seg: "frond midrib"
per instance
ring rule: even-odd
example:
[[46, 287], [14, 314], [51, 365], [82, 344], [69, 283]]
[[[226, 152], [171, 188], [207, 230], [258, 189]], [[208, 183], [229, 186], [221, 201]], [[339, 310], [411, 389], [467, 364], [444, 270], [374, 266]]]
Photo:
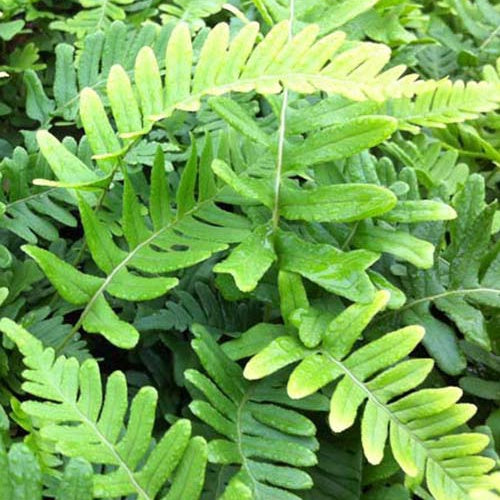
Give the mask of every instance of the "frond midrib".
[[386, 404], [379, 400], [366, 386], [364, 382], [360, 380], [340, 361], [336, 360], [328, 351], [322, 350], [320, 352], [324, 355], [336, 366], [341, 369], [344, 374], [350, 378], [352, 382], [358, 386], [363, 391], [367, 394], [367, 398], [374, 404], [385, 412], [391, 422], [402, 428], [408, 434], [409, 434], [412, 440], [417, 442], [425, 450], [428, 460], [432, 461], [442, 472], [448, 478], [466, 495], [470, 493], [458, 482], [457, 482], [455, 477], [451, 476], [438, 459], [434, 456], [433, 451], [426, 446], [426, 442], [419, 437], [404, 423], [392, 412], [389, 409]]
[[87, 315], [96, 301], [105, 291], [119, 271], [125, 268], [128, 263], [134, 258], [138, 251], [153, 243], [155, 239], [163, 234], [166, 230], [174, 229], [176, 225], [182, 222], [185, 218], [193, 215], [205, 205], [214, 202], [217, 197], [223, 188], [219, 188], [217, 192], [211, 197], [199, 202], [190, 210], [186, 212], [180, 217], [175, 219], [170, 223], [158, 230], [152, 233], [147, 239], [140, 243], [124, 257], [124, 259], [109, 273], [100, 287], [96, 291], [86, 305], [68, 336], [70, 338], [78, 331]]
[[[99, 429], [95, 422], [87, 417], [80, 409], [75, 401], [66, 398], [65, 394], [60, 389], [60, 385], [49, 383], [57, 392], [60, 396], [60, 400], [71, 407], [80, 418], [82, 423], [84, 423], [93, 430], [95, 434], [99, 439], [110, 451], [117, 461], [119, 465], [126, 473], [129, 478], [131, 483], [142, 500], [154, 500], [154, 498], [150, 496], [146, 492], [137, 481], [134, 476], [134, 471], [132, 471], [113, 445]], [[52, 377], [47, 377], [48, 382], [52, 382]]]

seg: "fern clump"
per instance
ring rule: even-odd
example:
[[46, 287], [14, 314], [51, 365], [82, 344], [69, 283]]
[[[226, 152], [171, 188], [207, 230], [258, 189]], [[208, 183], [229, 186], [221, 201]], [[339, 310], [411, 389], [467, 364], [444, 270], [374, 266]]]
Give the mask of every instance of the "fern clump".
[[499, 6], [490, 0], [445, 0], [438, 2], [363, 0], [138, 1], [126, 0], [0, 0], [0, 119], [0, 177], [0, 498], [8, 500], [89, 500], [93, 498], [187, 500], [410, 500], [494, 499], [499, 497], [500, 387], [500, 223], [498, 197], [500, 79]]

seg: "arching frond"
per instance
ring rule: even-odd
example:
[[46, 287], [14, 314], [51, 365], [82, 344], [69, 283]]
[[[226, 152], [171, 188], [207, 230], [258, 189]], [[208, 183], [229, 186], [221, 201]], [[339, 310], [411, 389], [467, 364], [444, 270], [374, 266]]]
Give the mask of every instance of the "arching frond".
[[[228, 358], [206, 330], [200, 327], [194, 327], [196, 339], [191, 343], [207, 375], [195, 370], [188, 370], [185, 374], [188, 381], [203, 395], [203, 399], [196, 398], [190, 405], [191, 411], [223, 437], [209, 442], [209, 460], [215, 464], [236, 465], [239, 469], [235, 477], [251, 490], [253, 499], [260, 500], [271, 498], [296, 499], [301, 498], [290, 492], [309, 488], [313, 485], [308, 474], [299, 468], [313, 466], [316, 462], [317, 442], [314, 437], [315, 426], [309, 419], [292, 409], [284, 407], [287, 403], [271, 385], [266, 383], [252, 384], [244, 379], [241, 368]], [[319, 409], [327, 402], [324, 398], [318, 396], [301, 406]], [[234, 484], [229, 486], [230, 491], [235, 488]], [[294, 403], [288, 400], [288, 407]]]
[[[79, 198], [79, 208], [87, 244], [93, 259], [103, 276], [95, 276], [81, 272], [46, 250], [33, 246], [22, 247], [36, 261], [63, 298], [70, 303], [84, 309], [72, 332], [73, 334], [82, 326], [88, 333], [100, 333], [117, 346], [130, 349], [138, 342], [138, 333], [133, 326], [119, 319], [105, 298], [105, 292], [121, 300], [136, 301], [150, 300], [161, 296], [178, 283], [177, 278], [151, 275], [168, 273], [191, 266], [208, 258], [214, 253], [226, 249], [229, 243], [241, 241], [249, 234], [250, 223], [245, 217], [222, 210], [214, 203], [218, 192], [209, 166], [211, 157], [199, 163], [195, 147], [180, 179], [176, 197], [176, 211], [171, 205], [163, 155], [160, 150], [152, 170], [148, 218], [142, 215], [146, 209], [141, 205], [129, 178], [125, 175], [121, 226], [128, 250], [117, 245], [109, 228], [99, 218], [86, 200], [92, 201], [91, 192]], [[47, 132], [39, 132], [39, 139], [42, 151], [64, 187], [99, 186], [111, 176], [99, 177]], [[107, 159], [101, 160], [103, 168], [116, 168], [112, 158], [110, 167]]]
[[[390, 57], [390, 51], [386, 46], [369, 43], [361, 43], [349, 49], [344, 48], [344, 34], [336, 33], [317, 40], [318, 29], [310, 25], [288, 42], [288, 23], [284, 21], [275, 26], [260, 42], [256, 44], [259, 31], [256, 23], [247, 24], [233, 39], [229, 40], [229, 27], [223, 23], [210, 30], [196, 62], [194, 58], [190, 32], [187, 24], [179, 23], [171, 34], [166, 51], [166, 74], [162, 82], [158, 61], [152, 50], [146, 47], [140, 51], [135, 64], [135, 81], [138, 98], [134, 94], [130, 80], [123, 68], [117, 65], [112, 68], [108, 80], [108, 95], [119, 133], [125, 139], [146, 133], [156, 121], [168, 116], [175, 110], [197, 111], [204, 96], [226, 94], [230, 92], [248, 92], [254, 90], [263, 94], [277, 94], [284, 87], [303, 93], [322, 91], [338, 94], [357, 100], [371, 99], [383, 101], [390, 97], [411, 96], [421, 87], [414, 75], [402, 76], [406, 68], [400, 67], [383, 70]], [[82, 107], [88, 101], [98, 99], [87, 89], [82, 96]], [[128, 98], [126, 110], [122, 107], [124, 96]]]
[[[127, 394], [127, 383], [123, 373], [116, 371], [108, 377], [104, 394], [100, 372], [96, 359], [89, 359], [80, 365], [75, 358], [56, 357], [53, 349], [44, 349], [42, 344], [24, 329], [8, 319], [0, 321], [0, 329], [16, 344], [23, 355], [27, 369], [23, 372], [25, 392], [36, 399], [24, 401], [21, 406], [27, 414], [35, 418], [43, 436], [55, 443], [57, 451], [68, 457], [81, 457], [93, 464], [111, 466], [109, 470], [92, 473], [93, 497], [110, 498], [134, 494], [143, 500], [153, 500], [164, 486], [167, 480], [171, 479], [170, 490], [163, 498], [177, 498], [181, 492], [188, 498], [197, 499], [202, 490], [207, 453], [206, 442], [200, 437], [191, 437], [191, 426], [188, 420], [178, 420], [156, 444], [152, 439], [157, 397], [157, 392], [151, 387], [144, 387], [135, 395], [129, 408]], [[128, 413], [127, 423], [124, 430], [124, 421]]]
[[421, 340], [424, 334], [423, 327], [411, 326], [387, 334], [357, 349], [353, 347], [372, 317], [386, 305], [389, 298], [388, 292], [379, 292], [374, 302], [366, 305], [357, 304], [348, 308], [327, 325], [323, 332], [320, 345], [314, 349], [307, 349], [296, 336], [284, 336], [276, 339], [247, 363], [244, 373], [251, 380], [260, 379], [292, 363], [300, 362], [289, 377], [288, 392], [290, 397], [299, 399], [312, 394], [331, 382], [337, 380], [330, 402], [329, 424], [333, 431], [340, 432], [352, 426], [361, 405], [366, 402], [361, 419], [361, 432], [364, 454], [370, 463], [380, 463], [388, 436], [394, 457], [414, 484], [422, 483], [425, 473], [426, 485], [436, 500], [467, 499], [471, 491], [494, 488], [493, 478], [485, 474], [494, 467], [494, 461], [478, 454], [488, 445], [488, 437], [475, 433], [452, 433], [452, 431], [466, 423], [475, 412], [475, 407], [468, 404], [455, 404], [462, 394], [458, 388], [415, 389], [426, 377], [432, 368], [432, 361], [424, 359], [405, 359]]

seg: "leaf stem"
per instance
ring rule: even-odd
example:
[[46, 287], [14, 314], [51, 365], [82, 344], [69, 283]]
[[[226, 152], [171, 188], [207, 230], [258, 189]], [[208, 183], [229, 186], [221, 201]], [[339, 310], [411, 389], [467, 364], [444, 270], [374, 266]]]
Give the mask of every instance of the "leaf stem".
[[410, 309], [417, 305], [427, 302], [432, 302], [439, 299], [444, 298], [451, 296], [466, 296], [470, 294], [481, 293], [493, 293], [500, 294], [500, 289], [486, 288], [475, 288], [473, 289], [468, 289], [452, 290], [437, 294], [416, 299], [406, 304], [400, 308], [396, 310], [385, 313], [379, 316], [376, 321], [381, 321], [386, 318], [402, 312], [406, 310]]
[[452, 290], [431, 296], [424, 297], [410, 302], [402, 307], [396, 312], [409, 309], [421, 303], [430, 302], [434, 301], [438, 299], [456, 295], [465, 295], [477, 293], [500, 293], [500, 289], [484, 288], [476, 288], [474, 289], [470, 289]]
[[[279, 224], [280, 214], [279, 210], [280, 198], [281, 179], [283, 167], [283, 161], [286, 131], [286, 114], [288, 105], [289, 93], [288, 89], [283, 85], [284, 90], [280, 117], [279, 132], [277, 158], [276, 163], [276, 173], [274, 187], [274, 203], [272, 217], [272, 223], [273, 231], [277, 230]], [[290, 10], [288, 40], [291, 41], [293, 37], [293, 23], [295, 12], [295, 0], [290, 0]]]

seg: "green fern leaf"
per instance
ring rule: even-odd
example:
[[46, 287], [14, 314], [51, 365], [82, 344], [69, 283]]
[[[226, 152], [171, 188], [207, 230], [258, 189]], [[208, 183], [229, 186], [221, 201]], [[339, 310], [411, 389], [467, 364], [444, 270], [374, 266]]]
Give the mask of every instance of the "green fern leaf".
[[[226, 249], [227, 244], [244, 240], [249, 233], [250, 222], [244, 217], [224, 211], [215, 204], [219, 189], [212, 193], [210, 198], [202, 199], [204, 192], [199, 183], [207, 181], [208, 170], [201, 178], [201, 165], [210, 163], [211, 157], [199, 162], [194, 148], [181, 178], [177, 193], [177, 211], [168, 215], [170, 208], [165, 205], [166, 200], [160, 198], [165, 192], [165, 183], [160, 190], [157, 185], [165, 182], [166, 171], [157, 171], [162, 168], [157, 162], [150, 195], [153, 223], [142, 215], [142, 207], [127, 175], [125, 175], [121, 228], [129, 249], [125, 251], [116, 244], [109, 229], [93, 211], [87, 200], [92, 201], [89, 193], [78, 202], [87, 245], [94, 261], [105, 277], [96, 277], [82, 273], [45, 250], [28, 246], [24, 247], [25, 252], [35, 259], [62, 297], [72, 304], [83, 307], [80, 317], [73, 329], [75, 334], [81, 326], [89, 333], [100, 333], [117, 346], [130, 349], [138, 342], [138, 333], [134, 327], [118, 319], [104, 296], [105, 292], [119, 299], [131, 301], [151, 300], [163, 295], [179, 282], [174, 277], [151, 277], [152, 273], [168, 273], [191, 266], [208, 258], [214, 253]], [[71, 186], [97, 189], [102, 179], [47, 132], [39, 132], [38, 136], [42, 150], [57, 175], [64, 181], [74, 178]], [[92, 115], [92, 105], [99, 103], [87, 95], [93, 101], [89, 106], [90, 123], [85, 120], [84, 126], [103, 130], [101, 120], [106, 118], [98, 113]], [[163, 206], [162, 227], [154, 227], [158, 222], [156, 207]], [[97, 134], [96, 139], [101, 144], [102, 138]], [[138, 270], [142, 275], [134, 273], [130, 269]], [[195, 190], [199, 184], [200, 188], [195, 197]], [[77, 170], [71, 174], [73, 166]]]
[[[240, 469], [235, 477], [252, 491], [252, 498], [261, 499], [272, 497], [294, 500], [300, 497], [285, 490], [300, 490], [310, 488], [312, 484], [308, 475], [298, 468], [314, 465], [316, 461], [315, 452], [317, 444], [314, 438], [315, 427], [311, 421], [294, 410], [283, 408], [282, 401], [274, 400], [272, 388], [261, 385], [254, 386], [243, 379], [241, 368], [235, 363], [228, 359], [206, 330], [196, 326], [194, 330], [196, 337], [192, 345], [209, 377], [195, 370], [189, 370], [184, 374], [188, 380], [206, 399], [193, 401], [190, 406], [191, 411], [223, 437], [209, 442], [209, 459], [212, 463], [237, 465]], [[234, 488], [238, 488], [232, 480], [224, 498], [232, 498]], [[318, 398], [314, 404], [322, 404], [322, 398]]]
[[488, 438], [480, 434], [449, 434], [464, 423], [476, 412], [471, 404], [455, 404], [462, 392], [455, 388], [425, 389], [404, 395], [418, 386], [432, 369], [432, 361], [423, 359], [403, 360], [423, 338], [424, 331], [421, 327], [411, 326], [385, 335], [351, 352], [356, 341], [371, 318], [387, 304], [390, 295], [386, 292], [379, 292], [373, 304], [351, 306], [332, 321], [324, 331], [321, 346], [312, 350], [305, 348], [296, 337], [287, 336], [276, 339], [246, 364], [244, 375], [251, 380], [260, 379], [287, 365], [301, 361], [289, 377], [288, 392], [292, 398], [302, 398], [312, 394], [330, 382], [339, 379], [331, 398], [329, 419], [330, 427], [336, 432], [341, 432], [354, 424], [359, 407], [366, 401], [361, 420], [361, 432], [364, 454], [371, 464], [381, 463], [389, 433], [392, 452], [400, 466], [411, 478], [412, 484], [418, 485], [423, 479], [425, 469], [426, 485], [436, 499], [468, 498], [471, 490], [488, 490], [494, 487], [493, 479], [486, 475], [495, 465], [491, 459], [477, 455], [487, 446]]
[[44, 349], [41, 343], [25, 330], [9, 320], [3, 319], [0, 323], [0, 328], [19, 348], [23, 355], [27, 369], [24, 373], [24, 391], [38, 399], [25, 401], [21, 407], [38, 422], [43, 436], [55, 442], [58, 451], [69, 457], [81, 457], [94, 464], [113, 466], [114, 470], [93, 474], [93, 496], [104, 498], [135, 494], [145, 500], [153, 500], [168, 479], [173, 478], [170, 491], [165, 498], [177, 498], [181, 490], [189, 491], [190, 498], [197, 499], [200, 495], [203, 482], [206, 459], [206, 442], [199, 437], [191, 438], [191, 427], [188, 420], [180, 420], [150, 449], [157, 397], [156, 391], [150, 387], [144, 387], [136, 394], [130, 406], [126, 431], [121, 433], [128, 408], [126, 377], [120, 372], [115, 372], [109, 376], [104, 395], [98, 364], [93, 358], [80, 365], [75, 358], [55, 357], [53, 349]]
[[25, 149], [19, 147], [14, 150], [12, 158], [5, 158], [0, 166], [3, 177], [8, 184], [8, 188], [2, 192], [1, 199], [3, 206], [3, 212], [0, 226], [13, 233], [29, 243], [37, 243], [39, 238], [50, 241], [55, 241], [59, 236], [59, 227], [76, 227], [77, 222], [71, 211], [74, 207], [74, 200], [68, 193], [51, 188], [47, 189], [30, 185], [38, 177], [47, 176], [47, 169], [45, 163], [40, 155], [29, 155]]
[[133, 0], [81, 0], [81, 5], [85, 10], [79, 11], [75, 16], [64, 21], [55, 21], [51, 23], [51, 28], [75, 34], [81, 39], [86, 33], [104, 30], [109, 27], [112, 21], [120, 20], [124, 20], [126, 16], [123, 6], [133, 3]]

